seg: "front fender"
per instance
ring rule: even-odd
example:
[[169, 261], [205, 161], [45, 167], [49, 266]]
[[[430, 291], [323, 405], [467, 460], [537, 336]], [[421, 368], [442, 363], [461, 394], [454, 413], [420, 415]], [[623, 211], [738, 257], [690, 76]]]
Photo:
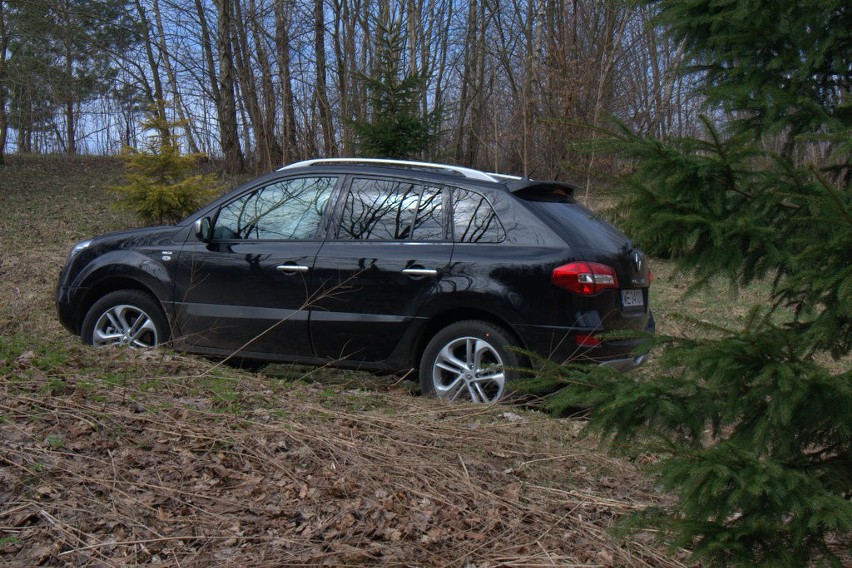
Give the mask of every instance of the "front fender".
[[78, 334], [84, 317], [91, 305], [104, 295], [115, 290], [126, 288], [141, 289], [149, 292], [160, 302], [168, 319], [171, 320], [173, 303], [172, 298], [174, 287], [174, 270], [170, 264], [176, 256], [164, 253], [173, 251], [159, 249], [142, 252], [127, 250], [119, 250], [107, 252], [93, 259], [78, 272], [69, 283], [57, 290], [57, 300], [63, 325]]

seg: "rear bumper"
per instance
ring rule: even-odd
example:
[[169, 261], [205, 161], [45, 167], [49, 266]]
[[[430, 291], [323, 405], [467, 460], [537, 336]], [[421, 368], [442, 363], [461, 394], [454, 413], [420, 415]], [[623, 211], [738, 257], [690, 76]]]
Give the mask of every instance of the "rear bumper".
[[647, 354], [627, 358], [608, 360], [599, 364], [601, 365], [610, 367], [620, 372], [625, 373], [634, 369], [642, 365], [646, 361], [648, 356]]
[[[648, 353], [641, 353], [643, 346], [648, 340], [643, 338], [612, 340], [604, 339], [599, 345], [590, 347], [578, 345], [577, 336], [601, 334], [601, 329], [590, 327], [566, 327], [522, 326], [518, 335], [524, 338], [526, 348], [533, 353], [557, 363], [582, 363], [606, 365], [624, 373], [640, 366], [647, 360]], [[642, 332], [649, 335], [655, 333], [655, 322], [652, 314], [648, 314], [648, 318], [644, 323]]]

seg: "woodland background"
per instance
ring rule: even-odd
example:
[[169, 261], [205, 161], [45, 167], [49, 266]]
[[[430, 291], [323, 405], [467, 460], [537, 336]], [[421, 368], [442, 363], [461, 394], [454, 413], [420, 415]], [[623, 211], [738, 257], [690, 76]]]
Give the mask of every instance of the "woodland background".
[[0, 0], [0, 161], [5, 153], [117, 154], [123, 146], [140, 147], [147, 135], [140, 123], [147, 112], [165, 120], [185, 120], [184, 150], [222, 159], [227, 172], [266, 171], [298, 159], [358, 155], [356, 124], [369, 122], [376, 108], [369, 82], [381, 78], [414, 79], [413, 105], [434, 131], [435, 141], [417, 157], [548, 179], [584, 181], [605, 161], [575, 149], [574, 143], [596, 137], [594, 126], [613, 115], [639, 134], [662, 138], [695, 134], [700, 99], [690, 74], [678, 73], [684, 51], [652, 23], [655, 7], [595, 0], [209, 0]]

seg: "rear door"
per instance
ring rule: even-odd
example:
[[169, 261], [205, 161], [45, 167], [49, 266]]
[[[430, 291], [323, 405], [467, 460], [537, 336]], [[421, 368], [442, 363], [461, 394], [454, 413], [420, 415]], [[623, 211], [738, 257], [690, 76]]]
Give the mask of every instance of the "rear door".
[[314, 264], [313, 293], [315, 298], [310, 317], [310, 332], [316, 355], [335, 360], [364, 361], [382, 361], [389, 356], [446, 270], [454, 247], [448, 236], [446, 220], [445, 190], [428, 184], [393, 178], [364, 177], [350, 178], [338, 208], [335, 234], [323, 246]]
[[334, 176], [304, 176], [279, 180], [247, 193], [222, 206], [215, 217], [210, 242], [189, 242], [180, 253], [176, 286], [176, 336], [190, 347], [202, 350], [304, 356], [312, 355], [308, 331], [310, 277], [316, 255], [322, 245], [325, 208], [339, 179]]

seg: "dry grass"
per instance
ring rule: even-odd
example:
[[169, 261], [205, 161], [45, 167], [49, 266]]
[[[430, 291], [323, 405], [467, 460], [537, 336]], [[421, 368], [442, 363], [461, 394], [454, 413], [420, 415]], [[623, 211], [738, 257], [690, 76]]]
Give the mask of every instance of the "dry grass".
[[0, 178], [0, 236], [6, 244], [0, 262], [0, 528], [0, 564], [106, 566], [149, 564], [176, 566], [227, 565], [681, 566], [686, 553], [668, 557], [649, 532], [621, 542], [607, 531], [620, 516], [670, 498], [657, 492], [632, 464], [608, 456], [580, 434], [582, 422], [558, 420], [511, 406], [450, 405], [412, 395], [401, 380], [354, 373], [275, 366], [266, 374], [240, 373], [203, 360], [162, 351], [139, 352], [84, 349], [56, 323], [52, 288], [68, 247], [79, 238], [132, 224], [129, 219], [110, 210], [101, 188], [116, 179], [120, 171], [111, 159], [12, 159]]
[[[18, 564], [126, 565], [152, 562], [186, 566], [218, 563], [259, 565], [326, 564], [439, 565], [560, 565], [677, 566], [648, 541], [617, 542], [605, 531], [617, 517], [660, 499], [630, 466], [597, 452], [592, 442], [578, 436], [579, 425], [509, 408], [450, 405], [411, 395], [399, 387], [338, 392], [313, 383], [277, 383], [263, 376], [206, 374], [206, 363], [169, 355], [121, 353], [111, 363], [131, 371], [119, 381], [88, 376], [91, 355], [75, 348], [61, 377], [38, 370], [38, 356], [20, 356], [2, 382], [3, 454], [0, 531], [15, 541], [4, 545], [0, 558]], [[75, 360], [84, 374], [75, 377]]]

